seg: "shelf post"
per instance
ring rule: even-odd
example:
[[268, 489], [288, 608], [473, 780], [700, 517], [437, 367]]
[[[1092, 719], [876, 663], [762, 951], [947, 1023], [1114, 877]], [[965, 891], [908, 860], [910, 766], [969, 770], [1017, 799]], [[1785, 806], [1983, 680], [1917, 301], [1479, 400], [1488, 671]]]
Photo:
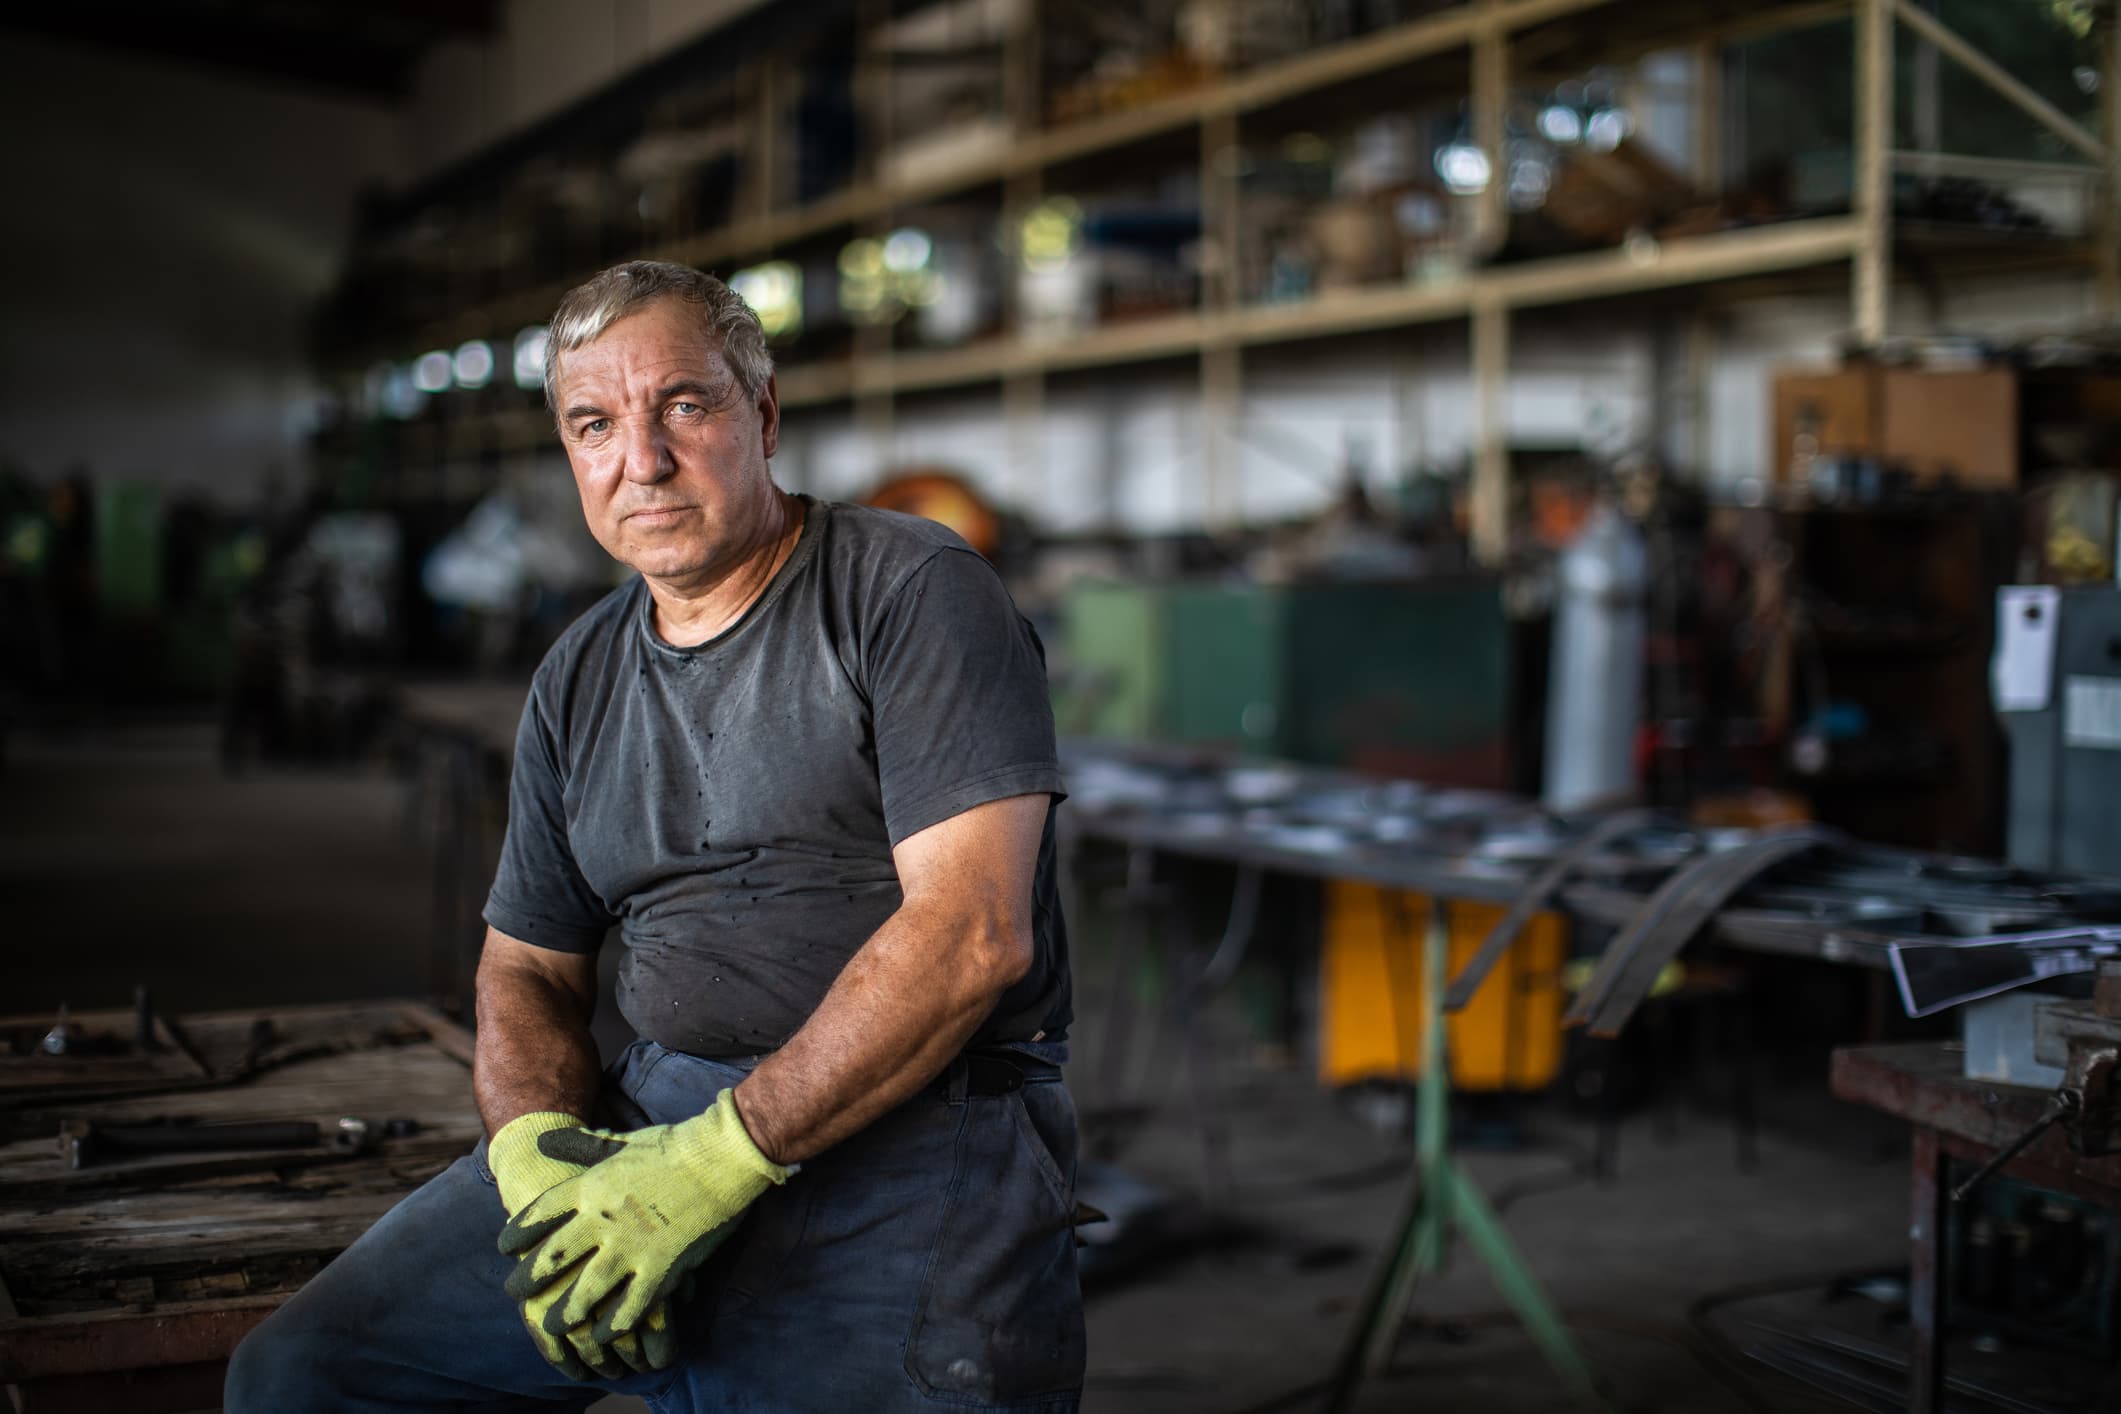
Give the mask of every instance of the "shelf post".
[[2102, 50], [2102, 127], [2105, 149], [2102, 180], [2096, 308], [2102, 322], [2121, 320], [2121, 13], [2108, 12]]
[[1704, 196], [1712, 198], [1721, 192], [1724, 184], [1724, 119], [1723, 46], [1711, 39], [1694, 47], [1693, 155], [1695, 184]]
[[[1028, 512], [1041, 503], [1047, 476], [1044, 445], [1045, 377], [1042, 364], [1010, 361], [1001, 387], [1007, 461], [1006, 484], [1019, 509]], [[1004, 39], [1003, 105], [1012, 134], [1018, 143], [1030, 141], [1041, 127], [1040, 6], [1036, 0], [1024, 0]], [[1022, 343], [1023, 223], [1044, 197], [1044, 175], [1041, 167], [1011, 168], [1004, 179], [1002, 212], [1004, 261], [1001, 297], [1004, 328], [1013, 342]]]
[[784, 90], [783, 59], [775, 52], [762, 62], [757, 73], [753, 96], [753, 146], [746, 179], [748, 216], [764, 226], [770, 222], [778, 206], [779, 166], [783, 158], [780, 128], [780, 106]]
[[1508, 362], [1509, 311], [1500, 300], [1489, 296], [1479, 299], [1472, 312], [1472, 352], [1475, 412], [1473, 474], [1471, 489], [1471, 538], [1475, 561], [1488, 566], [1500, 566], [1508, 548], [1509, 464], [1504, 408]]
[[[1203, 258], [1201, 304], [1212, 328], [1239, 307], [1242, 214], [1239, 184], [1238, 120], [1234, 109], [1220, 108], [1203, 115], [1200, 127], [1200, 168]], [[1237, 343], [1218, 339], [1203, 345], [1200, 362], [1204, 517], [1210, 530], [1224, 529], [1240, 519], [1238, 489], [1238, 446], [1234, 425], [1241, 414], [1242, 358]]]
[[1893, 0], [1859, 0], [1855, 16], [1856, 82], [1853, 109], [1856, 121], [1853, 203], [1860, 227], [1853, 279], [1853, 322], [1858, 341], [1873, 348], [1884, 340], [1888, 328], [1891, 269], [1891, 167], [1893, 100]]
[[1508, 92], [1508, 62], [1507, 37], [1501, 22], [1500, 5], [1494, 0], [1482, 0], [1481, 24], [1472, 45], [1471, 101], [1475, 142], [1488, 161], [1488, 182], [1479, 194], [1473, 246], [1475, 256], [1483, 261], [1500, 249], [1508, 235], [1507, 189], [1509, 180], [1506, 123]]

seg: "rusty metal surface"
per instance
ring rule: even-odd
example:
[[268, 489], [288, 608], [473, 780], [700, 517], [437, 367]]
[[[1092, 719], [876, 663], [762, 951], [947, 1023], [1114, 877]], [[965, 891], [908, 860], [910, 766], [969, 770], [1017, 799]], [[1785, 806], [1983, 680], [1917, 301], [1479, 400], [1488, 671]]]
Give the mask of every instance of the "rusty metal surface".
[[159, 1411], [200, 1411], [219, 1407], [226, 1376], [225, 1358], [156, 1368], [54, 1377], [16, 1385], [20, 1414], [155, 1414]]
[[[1945, 1042], [1840, 1048], [1833, 1055], [1830, 1086], [1836, 1098], [1869, 1106], [1940, 1134], [1940, 1146], [1953, 1154], [1978, 1160], [2015, 1139], [2039, 1119], [2050, 1098], [2050, 1091], [1968, 1079], [1960, 1074], [1961, 1053]], [[2007, 1166], [2006, 1172], [2098, 1202], [2121, 1205], [2121, 1156], [2087, 1157], [2074, 1153], [2063, 1133], [2050, 1130]]]
[[243, 1337], [278, 1306], [287, 1293], [180, 1304], [167, 1309], [21, 1319], [9, 1322], [0, 1346], [0, 1382], [16, 1383], [76, 1375], [103, 1374], [225, 1359]]

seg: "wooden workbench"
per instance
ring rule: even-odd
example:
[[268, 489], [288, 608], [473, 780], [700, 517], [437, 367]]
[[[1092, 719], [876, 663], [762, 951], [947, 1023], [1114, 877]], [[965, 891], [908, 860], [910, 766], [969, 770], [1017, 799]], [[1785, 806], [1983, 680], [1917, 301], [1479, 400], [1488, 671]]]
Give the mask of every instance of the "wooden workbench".
[[[52, 1025], [52, 1017], [0, 1019], [0, 1383], [13, 1386], [23, 1414], [148, 1414], [217, 1406], [226, 1360], [238, 1340], [397, 1201], [471, 1148], [481, 1133], [470, 1084], [471, 1038], [465, 1030], [422, 1003], [381, 1002], [211, 1014], [154, 1023], [156, 1042], [142, 1050], [129, 1011], [71, 1017], [76, 1047], [61, 1058], [23, 1049]], [[56, 1138], [63, 1119], [135, 1125], [168, 1117], [200, 1124], [312, 1119], [325, 1137], [313, 1147], [153, 1155], [70, 1169]], [[354, 1152], [331, 1139], [340, 1117], [410, 1121], [411, 1132]]]
[[[1951, 1043], [1925, 1042], [1844, 1048], [1834, 1052], [1830, 1087], [1836, 1097], [1875, 1108], [1908, 1121], [1913, 1131], [1911, 1220], [1909, 1414], [1935, 1414], [1944, 1407], [1946, 1249], [1952, 1180], [1951, 1160], [1979, 1165], [2033, 1126], [2052, 1097], [2049, 1091], [1965, 1078], [1961, 1048]], [[2001, 1170], [2027, 1182], [2121, 1210], [2121, 1155], [2089, 1159], [2072, 1151], [2060, 1126], [2056, 1125]]]

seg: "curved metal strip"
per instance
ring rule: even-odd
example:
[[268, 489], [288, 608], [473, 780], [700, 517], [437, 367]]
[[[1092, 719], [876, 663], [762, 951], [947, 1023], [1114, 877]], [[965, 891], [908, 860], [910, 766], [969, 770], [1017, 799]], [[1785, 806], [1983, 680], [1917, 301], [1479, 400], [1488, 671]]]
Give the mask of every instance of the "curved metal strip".
[[1720, 853], [1702, 858], [1676, 872], [1657, 889], [1604, 952], [1592, 977], [1563, 1019], [1564, 1025], [1587, 1025], [1593, 1035], [1609, 1038], [1617, 1035], [1649, 992], [1661, 970], [1674, 959], [1721, 907], [1766, 871], [1806, 851], [1839, 842], [1838, 832], [1808, 827], [1773, 833]]
[[1549, 860], [1486, 936], [1478, 950], [1449, 986], [1442, 1004], [1447, 1013], [1463, 1009], [1530, 920], [1549, 904], [1582, 864], [1627, 835], [1648, 827], [1656, 820], [1656, 811], [1635, 808], [1610, 815]]

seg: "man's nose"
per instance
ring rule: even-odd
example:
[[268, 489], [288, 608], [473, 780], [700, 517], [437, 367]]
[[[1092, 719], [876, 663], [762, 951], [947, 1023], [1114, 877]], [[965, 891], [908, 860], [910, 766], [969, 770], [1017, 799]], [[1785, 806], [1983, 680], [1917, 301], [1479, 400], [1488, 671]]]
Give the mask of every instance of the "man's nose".
[[659, 419], [649, 417], [631, 420], [623, 424], [626, 430], [624, 473], [626, 479], [645, 484], [657, 482], [668, 476], [676, 469], [664, 428]]

